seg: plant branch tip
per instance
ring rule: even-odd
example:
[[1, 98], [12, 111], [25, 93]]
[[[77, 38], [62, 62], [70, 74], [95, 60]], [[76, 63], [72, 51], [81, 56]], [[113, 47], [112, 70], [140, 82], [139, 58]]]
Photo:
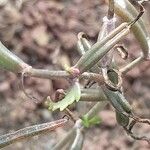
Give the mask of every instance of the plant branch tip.
[[77, 68], [73, 67], [69, 67], [65, 69], [70, 75], [72, 75], [73, 78], [78, 77], [80, 74], [80, 70]]

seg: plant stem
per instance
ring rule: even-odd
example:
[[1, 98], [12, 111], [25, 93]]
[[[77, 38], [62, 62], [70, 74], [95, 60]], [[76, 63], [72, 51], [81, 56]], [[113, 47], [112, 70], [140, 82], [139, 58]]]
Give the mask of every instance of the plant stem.
[[101, 88], [94, 89], [90, 88], [91, 89], [81, 89], [81, 96], [80, 101], [94, 102], [98, 101], [96, 102], [101, 101], [106, 101], [107, 99], [103, 92]]
[[128, 72], [140, 63], [145, 59], [143, 58], [145, 57], [141, 56], [135, 59], [135, 60], [128, 64], [124, 67], [120, 69], [120, 71], [122, 74], [126, 74]]
[[[32, 68], [26, 71], [28, 72], [25, 72], [25, 75], [28, 76], [41, 78], [50, 79], [56, 79], [63, 78], [67, 79], [72, 78], [74, 77], [69, 73], [66, 71], [53, 71], [41, 69], [36, 69]], [[90, 80], [94, 81], [93, 80], [99, 83], [100, 84], [104, 83], [104, 79], [103, 79], [102, 75], [95, 73], [91, 73], [85, 72], [79, 76], [81, 78]]]
[[102, 101], [104, 102], [99, 102], [92, 107], [92, 108], [86, 115], [89, 119], [93, 117], [98, 114], [102, 109], [103, 111], [103, 108], [109, 103], [106, 101]]
[[65, 79], [70, 78], [71, 75], [66, 71], [53, 71], [41, 69], [37, 69], [31, 68], [32, 69], [28, 70], [29, 71], [24, 74], [27, 76], [35, 77], [49, 79], [54, 79], [65, 78], [67, 78]]

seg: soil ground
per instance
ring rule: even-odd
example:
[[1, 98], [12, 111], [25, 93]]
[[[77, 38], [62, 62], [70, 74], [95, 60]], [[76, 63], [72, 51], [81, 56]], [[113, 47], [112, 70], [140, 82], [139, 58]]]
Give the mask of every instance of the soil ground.
[[[36, 68], [57, 69], [63, 69], [63, 64], [73, 65], [78, 60], [80, 55], [76, 49], [77, 35], [80, 32], [85, 32], [92, 43], [95, 41], [101, 28], [102, 22], [102, 18], [107, 14], [107, 6], [104, 0], [52, 0], [24, 0], [20, 1], [4, 0], [0, 4], [0, 40], [10, 49], [27, 63]], [[26, 97], [21, 89], [20, 77], [6, 71], [0, 70], [0, 135], [31, 125], [51, 121], [60, 118], [63, 114], [58, 112], [54, 113], [49, 112], [43, 105], [44, 98], [49, 95], [54, 96], [54, 91], [59, 88], [63, 88], [66, 89], [69, 85], [66, 80], [55, 80], [51, 81], [42, 79], [32, 78], [25, 78], [25, 84], [26, 90], [40, 99], [41, 103], [37, 105], [33, 101]], [[150, 149], [150, 147], [146, 142], [140, 141], [135, 141], [129, 137], [117, 123], [116, 124], [114, 110], [109, 106], [99, 114], [102, 119], [102, 123], [95, 127], [90, 128], [87, 132], [83, 150], [146, 150]], [[126, 97], [132, 105], [136, 113], [143, 118], [150, 118], [150, 62], [144, 62], [127, 74], [124, 79], [124, 89]], [[37, 137], [28, 139], [24, 141], [6, 147], [5, 150], [29, 150], [33, 149], [40, 150], [50, 150], [53, 145], [63, 137], [71, 125], [69, 125], [63, 129], [59, 129], [51, 134], [42, 135]], [[133, 37], [131, 33], [124, 41], [125, 45], [129, 50], [129, 61], [135, 59], [139, 54], [137, 49], [140, 49], [138, 44]], [[145, 5], [147, 11], [145, 16], [146, 20], [147, 28], [150, 31], [150, 4]], [[146, 126], [137, 126], [137, 130], [139, 134], [150, 133], [150, 128]], [[81, 108], [84, 105], [80, 103], [78, 106], [73, 108], [74, 113], [81, 112]], [[120, 56], [116, 54], [118, 63], [122, 64], [126, 62], [121, 60]], [[90, 104], [84, 104], [89, 108]], [[87, 112], [86, 108], [82, 111]], [[119, 18], [117, 22], [119, 24]]]

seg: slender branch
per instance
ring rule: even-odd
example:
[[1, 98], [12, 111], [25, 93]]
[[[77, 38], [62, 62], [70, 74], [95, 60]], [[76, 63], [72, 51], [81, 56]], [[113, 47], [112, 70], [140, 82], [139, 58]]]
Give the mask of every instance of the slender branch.
[[103, 108], [109, 103], [106, 101], [102, 102], [99, 102], [93, 106], [93, 107], [86, 115], [88, 118], [92, 118], [93, 117], [99, 112], [102, 110], [103, 110]]
[[25, 72], [25, 75], [28, 76], [42, 78], [49, 79], [53, 79], [66, 78], [66, 79], [70, 78], [71, 75], [66, 71], [53, 71], [41, 69], [37, 69], [31, 68], [31, 69], [27, 71], [29, 72]]
[[80, 78], [88, 79], [90, 81], [94, 81], [100, 84], [104, 84], [104, 79], [102, 75], [96, 73], [92, 73], [84, 72], [83, 75], [82, 73]]
[[120, 71], [122, 74], [126, 74], [128, 72], [140, 63], [145, 59], [143, 58], [145, 57], [141, 56], [139, 57], [130, 63], [128, 64], [124, 67], [120, 69]]
[[96, 102], [101, 101], [106, 101], [107, 99], [102, 90], [100, 89], [102, 88], [95, 89], [89, 88], [91, 89], [81, 89], [81, 96], [80, 101], [94, 102], [98, 101]]
[[[74, 77], [73, 76], [73, 75], [66, 71], [62, 71], [58, 70], [59, 71], [53, 71], [41, 69], [37, 69], [31, 68], [27, 70], [24, 74], [24, 75], [32, 77], [35, 77], [49, 79], [56, 79], [58, 80], [59, 78], [63, 78], [67, 79], [72, 78], [76, 78]], [[104, 80], [102, 75], [95, 73], [91, 73], [86, 72], [82, 73], [79, 77], [85, 79], [91, 80], [99, 83], [100, 84], [104, 83]]]

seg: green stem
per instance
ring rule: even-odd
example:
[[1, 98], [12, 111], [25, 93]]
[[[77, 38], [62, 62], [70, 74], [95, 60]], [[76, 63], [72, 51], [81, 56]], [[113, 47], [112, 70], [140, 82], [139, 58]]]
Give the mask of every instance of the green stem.
[[71, 75], [66, 71], [54, 71], [41, 69], [37, 69], [31, 68], [31, 69], [27, 71], [29, 72], [25, 72], [25, 75], [28, 76], [40, 78], [51, 79], [67, 78], [66, 79], [70, 78]]
[[[52, 71], [50, 70], [38, 69], [31, 68], [29, 69], [25, 72], [26, 77], [27, 76], [35, 77], [39, 78], [52, 79], [56, 79], [58, 80], [60, 78], [66, 78], [64, 79], [74, 78], [76, 78], [71, 75], [71, 74], [66, 71]], [[103, 79], [102, 75], [95, 73], [91, 73], [85, 72], [78, 77], [81, 78], [90, 80], [94, 81], [93, 80], [101, 84], [102, 83], [104, 83], [104, 79]]]
[[122, 74], [126, 74], [128, 72], [136, 66], [141, 63], [144, 59], [144, 58], [145, 57], [141, 56], [139, 57], [130, 63], [128, 64], [124, 67], [120, 69], [120, 71]]
[[103, 92], [101, 88], [95, 89], [89, 88], [91, 89], [81, 89], [81, 96], [80, 101], [93, 102], [104, 101], [108, 100], [107, 99]]

